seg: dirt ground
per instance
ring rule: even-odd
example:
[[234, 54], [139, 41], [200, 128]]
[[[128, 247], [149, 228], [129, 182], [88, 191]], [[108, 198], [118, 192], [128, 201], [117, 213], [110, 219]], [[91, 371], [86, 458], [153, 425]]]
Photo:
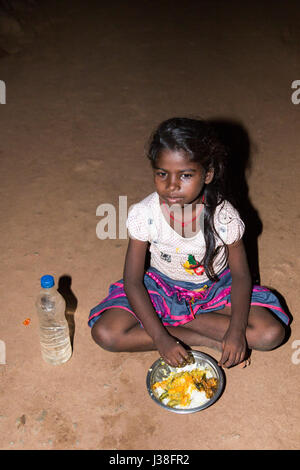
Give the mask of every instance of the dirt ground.
[[[0, 336], [6, 347], [6, 360], [0, 367], [0, 449], [115, 449], [119, 450], [152, 449], [298, 449], [300, 440], [299, 385], [300, 363], [299, 296], [299, 190], [300, 106], [292, 102], [292, 81], [299, 79], [300, 10], [295, 1], [274, 2], [160, 1], [134, 0], [130, 2], [62, 1], [42, 2], [42, 11], [33, 19], [34, 35], [20, 50], [1, 55], [0, 78], [6, 85], [6, 104], [0, 104], [1, 122], [0, 158], [1, 162], [1, 272], [0, 276], [1, 296]], [[173, 115], [196, 115], [221, 121], [244, 137], [243, 152], [249, 154], [246, 189], [256, 222], [250, 227], [255, 237], [249, 257], [262, 284], [276, 289], [282, 296], [292, 317], [290, 337], [281, 347], [271, 352], [253, 352], [251, 367], [226, 369], [226, 390], [216, 404], [200, 413], [183, 415], [168, 412], [155, 404], [148, 395], [145, 382], [147, 370], [158, 357], [158, 353], [112, 353], [102, 350], [92, 341], [87, 321], [89, 310], [106, 296], [108, 285], [122, 276], [127, 240], [123, 238], [100, 240], [96, 235], [96, 208], [103, 203], [115, 204], [118, 213], [119, 195], [128, 196], [128, 207], [153, 191], [151, 172], [144, 155], [144, 145], [151, 131], [162, 120]], [[34, 303], [39, 290], [39, 278], [52, 273], [68, 300], [68, 318], [75, 326], [72, 359], [63, 366], [53, 367], [43, 362], [39, 349], [38, 324]], [[218, 352], [203, 347], [204, 352], [218, 358]], [[29, 317], [29, 325], [22, 324]]]

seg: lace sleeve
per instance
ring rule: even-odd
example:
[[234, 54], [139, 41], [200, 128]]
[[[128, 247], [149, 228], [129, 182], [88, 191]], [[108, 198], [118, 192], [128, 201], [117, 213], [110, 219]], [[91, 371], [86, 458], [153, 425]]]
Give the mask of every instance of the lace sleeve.
[[149, 241], [149, 234], [147, 216], [147, 211], [142, 208], [140, 204], [135, 204], [130, 210], [128, 216], [126, 224], [130, 237], [142, 241]]
[[228, 245], [235, 243], [243, 237], [245, 229], [245, 226], [237, 210], [226, 200], [221, 206], [217, 214], [216, 221], [215, 225], [218, 233], [223, 241]]

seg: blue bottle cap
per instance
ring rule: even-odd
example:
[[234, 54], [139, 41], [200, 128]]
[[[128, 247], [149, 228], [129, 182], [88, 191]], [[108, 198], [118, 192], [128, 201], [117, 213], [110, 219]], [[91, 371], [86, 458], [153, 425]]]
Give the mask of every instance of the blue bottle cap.
[[54, 277], [51, 275], [44, 275], [41, 279], [41, 287], [46, 288], [50, 288], [54, 286]]

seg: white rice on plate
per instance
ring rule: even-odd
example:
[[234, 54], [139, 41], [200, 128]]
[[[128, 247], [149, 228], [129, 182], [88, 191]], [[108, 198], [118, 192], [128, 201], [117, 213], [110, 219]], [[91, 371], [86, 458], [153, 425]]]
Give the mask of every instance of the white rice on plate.
[[[184, 406], [180, 404], [172, 406], [173, 408], [182, 409], [190, 409], [198, 407], [208, 402], [211, 398], [207, 398], [205, 391], [200, 391], [196, 389], [191, 385], [188, 390], [190, 397], [190, 403]], [[196, 369], [204, 371], [207, 379], [214, 377], [214, 376], [210, 370], [202, 366], [195, 364], [190, 364], [183, 367], [178, 368], [174, 368], [170, 367], [171, 371], [171, 374], [176, 374], [180, 372], [189, 372]], [[158, 398], [166, 391], [163, 388], [158, 386], [155, 390], [155, 393]], [[168, 397], [161, 400], [164, 405], [168, 405], [169, 398]]]

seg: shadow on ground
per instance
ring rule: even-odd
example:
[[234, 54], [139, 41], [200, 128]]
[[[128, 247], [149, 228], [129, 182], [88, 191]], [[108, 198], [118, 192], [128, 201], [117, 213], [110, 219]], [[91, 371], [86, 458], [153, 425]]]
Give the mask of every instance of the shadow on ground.
[[68, 323], [69, 329], [72, 348], [73, 348], [74, 339], [75, 331], [75, 314], [77, 307], [78, 301], [71, 288], [72, 280], [71, 275], [66, 274], [61, 276], [58, 283], [58, 291], [64, 298], [66, 302], [66, 318]]

